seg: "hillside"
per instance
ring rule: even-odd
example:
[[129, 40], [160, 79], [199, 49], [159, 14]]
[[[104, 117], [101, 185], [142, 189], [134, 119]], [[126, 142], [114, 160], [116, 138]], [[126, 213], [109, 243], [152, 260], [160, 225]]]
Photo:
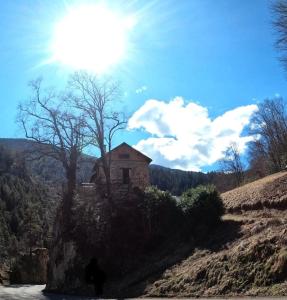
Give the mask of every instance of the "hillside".
[[171, 192], [174, 195], [181, 195], [185, 191], [190, 188], [195, 187], [201, 184], [207, 184], [212, 182], [213, 177], [211, 174], [207, 174], [200, 172], [186, 171], [168, 168], [154, 164], [150, 165], [150, 176], [151, 184], [156, 186], [162, 190]]
[[186, 171], [175, 169], [168, 168], [154, 164], [150, 165], [150, 178], [151, 184], [156, 186], [162, 190], [171, 192], [174, 195], [179, 196], [189, 188], [193, 188], [199, 185], [214, 184], [220, 192], [224, 192], [230, 190], [236, 186], [236, 183], [232, 174], [226, 174], [222, 172], [214, 172], [216, 171], [206, 173], [200, 172], [190, 171]]
[[19, 256], [30, 251], [33, 247], [49, 247], [52, 231], [52, 226], [57, 207], [60, 199], [55, 190], [37, 181], [29, 175], [29, 173], [19, 157], [12, 154], [0, 147], [0, 284], [3, 279], [8, 277], [5, 271], [11, 269], [14, 265]]
[[[174, 195], [180, 195], [188, 189], [203, 184], [214, 183], [220, 192], [228, 190], [234, 187], [234, 181], [231, 175], [215, 172], [206, 173], [180, 170], [168, 168], [153, 164], [150, 167], [150, 177], [151, 185], [155, 185], [162, 190], [171, 192]], [[32, 175], [41, 181], [59, 185], [64, 182], [64, 171], [60, 163], [52, 158], [42, 157], [39, 159], [33, 160], [27, 159], [26, 162], [27, 167]], [[18, 139], [0, 138], [0, 146], [3, 146], [13, 152], [28, 153], [33, 152], [36, 148], [36, 144], [32, 141], [25, 139]], [[78, 183], [89, 181], [92, 173], [92, 169], [94, 165], [95, 157], [87, 155], [83, 155], [79, 164], [78, 177]], [[50, 146], [44, 145], [45, 148]]]
[[268, 176], [256, 181], [222, 194], [223, 199], [225, 203], [226, 209], [230, 212], [236, 212], [250, 210], [258, 210], [266, 208], [283, 209], [287, 209], [287, 172], [280, 172], [275, 174]]
[[[176, 297], [254, 295], [283, 295], [287, 293], [287, 172], [280, 172], [222, 194], [222, 198], [226, 208], [226, 212], [220, 225], [207, 235], [197, 234], [187, 242], [169, 236], [165, 244], [159, 243], [160, 247], [156, 252], [146, 258], [143, 264], [137, 270], [127, 274], [118, 285], [112, 287], [122, 291], [120, 296]], [[40, 237], [36, 244], [40, 247], [49, 243], [48, 239], [43, 240], [42, 236], [49, 237], [50, 228], [55, 211], [56, 203], [46, 186], [39, 184], [39, 179], [43, 182], [50, 182], [55, 183], [57, 179], [64, 180], [59, 163], [49, 159], [27, 162], [28, 172], [19, 160], [19, 169], [14, 167], [0, 173], [0, 242], [0, 259], [5, 262], [22, 251], [26, 251], [31, 239]], [[222, 174], [207, 174], [168, 169], [160, 166], [150, 166], [154, 176], [164, 184], [168, 183], [166, 189], [179, 187], [183, 189], [200, 184], [218, 181]], [[29, 147], [33, 147], [33, 143], [22, 140], [5, 140], [1, 139], [0, 143], [5, 144], [5, 148], [13, 152], [18, 151], [22, 152]], [[90, 217], [83, 218], [81, 211], [78, 206], [76, 211], [80, 214], [78, 219], [84, 228], [83, 232], [87, 232], [86, 222]], [[34, 211], [33, 231], [36, 235], [25, 236], [26, 229], [31, 227], [32, 215], [30, 211]], [[86, 176], [89, 172], [82, 165], [81, 169]], [[93, 157], [88, 163], [91, 171], [93, 164]], [[84, 237], [83, 233], [79, 230], [76, 237]], [[119, 245], [123, 245], [123, 235], [118, 241]], [[0, 163], [0, 170], [6, 165]], [[30, 171], [34, 175], [29, 177]], [[2, 160], [7, 162], [10, 158]], [[133, 226], [135, 221], [131, 219]]]
[[[150, 165], [150, 174], [151, 184], [157, 186], [163, 190], [168, 190], [174, 194], [180, 194], [184, 189], [209, 182], [209, 178], [206, 174], [198, 172], [189, 172], [167, 168], [157, 165]], [[49, 181], [53, 183], [61, 183], [64, 179], [64, 172], [60, 163], [52, 158], [43, 157], [36, 160], [27, 159], [26, 163], [29, 170], [34, 176], [44, 181]], [[37, 145], [32, 141], [25, 139], [20, 139], [0, 138], [0, 146], [3, 146], [13, 152], [19, 152], [24, 154], [35, 151]], [[79, 169], [78, 182], [89, 181], [94, 163], [95, 157], [84, 155], [79, 165]]]
[[[31, 174], [38, 179], [43, 182], [55, 184], [60, 185], [64, 182], [65, 176], [63, 168], [60, 162], [50, 157], [44, 157], [33, 159], [34, 154], [34, 158], [38, 154], [36, 150], [37, 146], [35, 142], [25, 139], [20, 139], [0, 138], [0, 146], [4, 147], [13, 153], [17, 152], [25, 155], [26, 159], [26, 166], [30, 173]], [[83, 155], [80, 160], [79, 164], [78, 175], [78, 182], [84, 182], [89, 181], [92, 173], [92, 169], [94, 165], [95, 158], [91, 156], [87, 155]], [[43, 145], [43, 147], [51, 147], [47, 145]], [[34, 152], [33, 155], [31, 156], [30, 152]]]
[[178, 258], [178, 263], [162, 272], [155, 273], [147, 279], [130, 287], [136, 291], [150, 297], [178, 297], [211, 296], [257, 295], [274, 296], [286, 295], [287, 291], [287, 219], [286, 208], [287, 172], [281, 172], [223, 194], [222, 197], [229, 213], [224, 216], [222, 224], [196, 249], [192, 251], [187, 255], [183, 251], [181, 259]]

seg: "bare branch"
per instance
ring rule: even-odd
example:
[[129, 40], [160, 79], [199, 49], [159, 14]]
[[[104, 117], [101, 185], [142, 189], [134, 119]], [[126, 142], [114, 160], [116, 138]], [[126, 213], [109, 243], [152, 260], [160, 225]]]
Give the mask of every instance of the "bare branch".
[[125, 128], [126, 122], [124, 115], [113, 111], [112, 107], [114, 107], [113, 101], [117, 100], [119, 95], [119, 85], [109, 78], [100, 81], [96, 76], [86, 72], [76, 72], [71, 78], [69, 82], [69, 87], [73, 89], [74, 93], [71, 97], [74, 107], [82, 113], [85, 119], [85, 126], [88, 132], [87, 135], [91, 144], [97, 146], [100, 152], [102, 165], [106, 180], [108, 197], [111, 198], [110, 183], [110, 160], [106, 154], [106, 145], [110, 151], [112, 145], [112, 141], [115, 134], [120, 130]]
[[76, 185], [76, 181], [78, 162], [83, 149], [87, 144], [87, 140], [85, 135], [86, 125], [84, 121], [84, 116], [72, 111], [68, 96], [65, 102], [62, 96], [57, 94], [52, 90], [43, 90], [41, 78], [30, 82], [31, 92], [31, 99], [25, 103], [19, 105], [18, 121], [21, 125], [27, 138], [35, 142], [34, 153], [30, 153], [30, 159], [36, 159], [44, 156], [53, 158], [60, 161], [65, 171], [67, 181], [66, 194], [64, 203], [66, 215], [68, 214]]

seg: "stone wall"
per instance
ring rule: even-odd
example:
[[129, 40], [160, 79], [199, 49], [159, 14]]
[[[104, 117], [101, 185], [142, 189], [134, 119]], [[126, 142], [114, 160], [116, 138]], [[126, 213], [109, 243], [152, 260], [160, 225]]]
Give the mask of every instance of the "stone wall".
[[[150, 160], [145, 156], [138, 151], [127, 145], [123, 143], [123, 145], [119, 147], [114, 149], [111, 153], [111, 181], [115, 188], [123, 184], [123, 169], [129, 169], [130, 183], [129, 185], [133, 187], [137, 187], [143, 190], [149, 185], [149, 171], [148, 166], [151, 160]], [[105, 179], [104, 173], [100, 164], [98, 171], [101, 182], [104, 183]]]
[[8, 267], [9, 266], [4, 265], [1, 265], [0, 268], [0, 285], [5, 284], [3, 285], [9, 284], [10, 280], [9, 282], [9, 275], [10, 271]]
[[45, 284], [47, 281], [47, 265], [49, 258], [48, 249], [44, 248], [38, 248], [33, 250], [32, 255], [26, 254], [23, 255], [18, 258], [12, 270], [10, 278], [10, 283], [29, 284]]

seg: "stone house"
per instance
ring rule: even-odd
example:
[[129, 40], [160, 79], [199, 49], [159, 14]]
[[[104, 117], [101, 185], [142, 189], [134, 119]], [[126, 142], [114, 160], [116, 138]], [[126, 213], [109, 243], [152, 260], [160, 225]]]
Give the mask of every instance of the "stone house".
[[[149, 169], [148, 167], [152, 159], [151, 159], [139, 151], [135, 149], [126, 143], [122, 143], [106, 154], [107, 158], [111, 160], [110, 172], [112, 188], [132, 188], [136, 187], [142, 189], [142, 190], [149, 185]], [[93, 182], [104, 184], [105, 182], [105, 178], [101, 158], [96, 161], [94, 168], [94, 173], [91, 180]]]

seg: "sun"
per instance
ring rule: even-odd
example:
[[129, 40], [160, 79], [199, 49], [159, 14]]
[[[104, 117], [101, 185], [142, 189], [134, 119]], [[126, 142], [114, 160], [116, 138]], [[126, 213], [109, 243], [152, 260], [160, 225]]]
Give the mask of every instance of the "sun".
[[55, 26], [51, 46], [52, 56], [51, 60], [71, 67], [75, 69], [85, 69], [98, 73], [102, 73], [109, 69], [112, 65], [119, 63], [125, 56], [128, 50], [129, 34], [135, 23], [135, 18], [132, 16], [124, 16], [117, 13], [102, 5], [88, 5], [78, 7], [70, 8], [68, 12]]

